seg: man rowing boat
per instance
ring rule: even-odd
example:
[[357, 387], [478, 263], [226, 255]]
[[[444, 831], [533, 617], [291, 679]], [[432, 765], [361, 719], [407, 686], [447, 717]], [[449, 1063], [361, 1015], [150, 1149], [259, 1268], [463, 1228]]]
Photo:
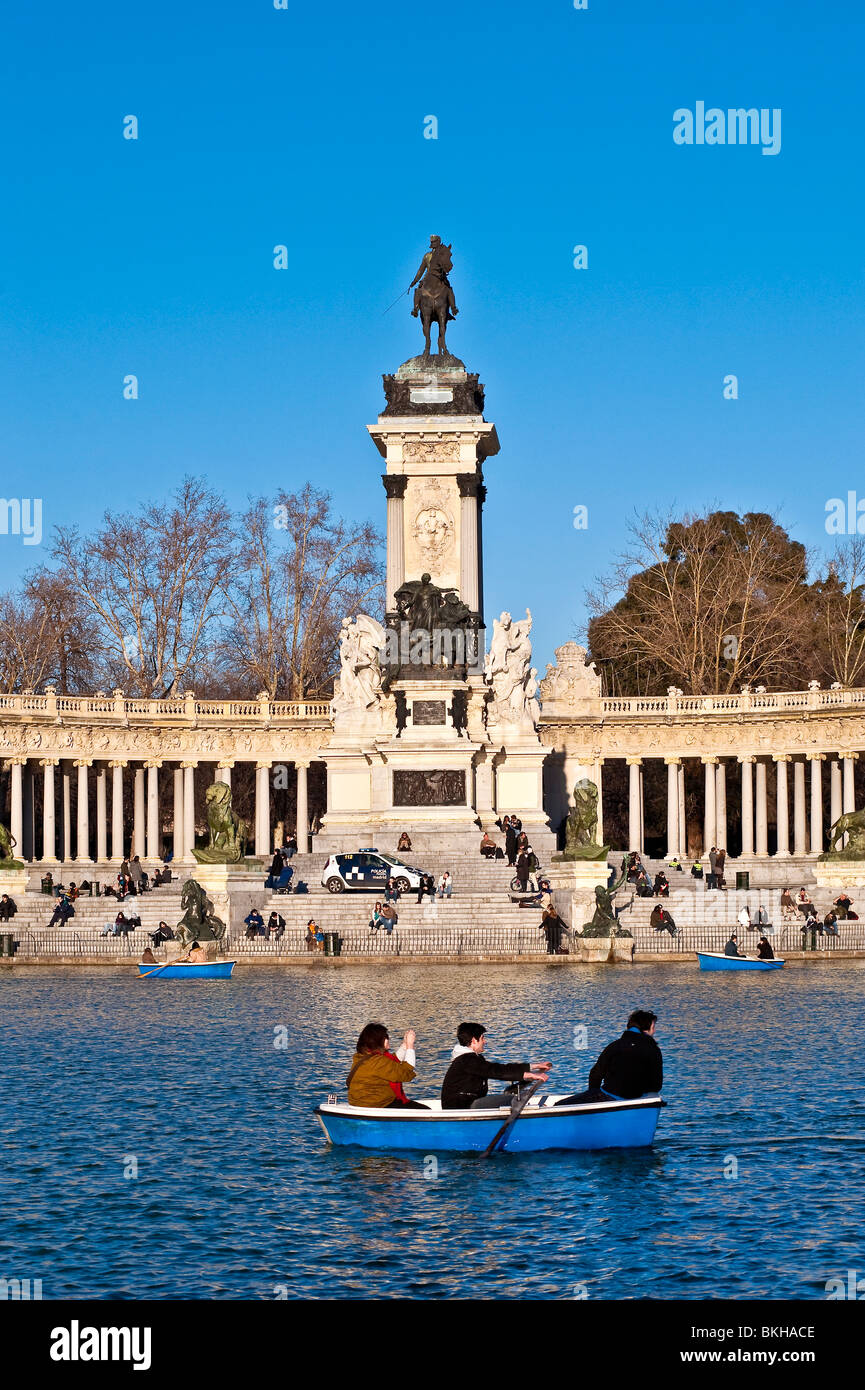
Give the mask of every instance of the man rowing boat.
[[478, 1023], [461, 1023], [457, 1033], [458, 1042], [452, 1053], [452, 1061], [444, 1079], [441, 1092], [442, 1109], [475, 1109], [498, 1108], [509, 1105], [511, 1097], [504, 1094], [488, 1094], [489, 1079], [508, 1081], [514, 1083], [546, 1081], [551, 1064], [547, 1061], [530, 1064], [526, 1062], [506, 1063], [491, 1062], [483, 1055], [487, 1029]]

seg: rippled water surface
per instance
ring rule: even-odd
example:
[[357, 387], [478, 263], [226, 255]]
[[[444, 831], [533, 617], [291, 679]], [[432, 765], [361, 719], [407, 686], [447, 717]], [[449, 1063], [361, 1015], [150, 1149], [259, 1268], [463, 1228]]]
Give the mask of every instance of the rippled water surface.
[[[865, 1266], [860, 1224], [865, 1198], [861, 1042], [865, 1003], [865, 964], [853, 962], [788, 969], [778, 976], [702, 975], [689, 965], [625, 968], [395, 967], [301, 970], [245, 969], [229, 982], [144, 981], [121, 971], [33, 968], [0, 973], [2, 1031], [0, 1276], [43, 1278], [43, 1297], [199, 1298], [350, 1297], [575, 1297], [642, 1297], [825, 1298], [825, 1280]], [[428, 1177], [423, 1158], [328, 1148], [312, 1109], [328, 1090], [342, 1089], [356, 1034], [369, 1019], [418, 1030], [419, 1095], [437, 1092], [460, 1018], [480, 1019], [490, 1029], [489, 1056], [549, 1056], [558, 1090], [582, 1084], [600, 1047], [619, 1033], [629, 1009], [642, 1005], [658, 1011], [667, 1102], [652, 1151], [497, 1156], [492, 1162], [439, 1154], [437, 1177]], [[588, 1027], [588, 1050], [575, 1050], [576, 1026]]]

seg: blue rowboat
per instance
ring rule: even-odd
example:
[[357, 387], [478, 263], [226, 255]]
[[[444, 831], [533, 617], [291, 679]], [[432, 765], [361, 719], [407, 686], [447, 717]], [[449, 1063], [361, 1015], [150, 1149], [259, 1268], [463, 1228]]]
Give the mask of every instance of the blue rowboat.
[[697, 952], [700, 969], [707, 971], [773, 971], [780, 970], [785, 964], [784, 959], [762, 960], [758, 958], [734, 957], [718, 952]]
[[140, 976], [158, 979], [223, 979], [230, 978], [236, 961], [231, 960], [184, 964], [171, 964], [163, 966], [144, 964], [138, 966]]
[[[488, 1147], [510, 1113], [509, 1105], [495, 1110], [441, 1110], [440, 1101], [424, 1101], [430, 1110], [375, 1109], [350, 1106], [347, 1102], [329, 1100], [314, 1110], [330, 1143], [374, 1149], [480, 1153]], [[591, 1150], [646, 1147], [652, 1145], [663, 1101], [657, 1094], [636, 1099], [563, 1107], [554, 1106], [556, 1095], [530, 1101], [496, 1151], [529, 1152], [548, 1150]]]

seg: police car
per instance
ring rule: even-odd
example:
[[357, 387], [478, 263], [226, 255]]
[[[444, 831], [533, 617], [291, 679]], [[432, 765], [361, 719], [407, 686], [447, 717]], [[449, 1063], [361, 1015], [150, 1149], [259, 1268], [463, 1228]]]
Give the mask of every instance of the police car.
[[320, 882], [332, 893], [339, 893], [347, 889], [375, 889], [383, 892], [388, 878], [392, 878], [400, 892], [406, 892], [419, 887], [421, 874], [425, 871], [411, 867], [392, 857], [368, 848], [355, 853], [330, 855], [326, 862]]

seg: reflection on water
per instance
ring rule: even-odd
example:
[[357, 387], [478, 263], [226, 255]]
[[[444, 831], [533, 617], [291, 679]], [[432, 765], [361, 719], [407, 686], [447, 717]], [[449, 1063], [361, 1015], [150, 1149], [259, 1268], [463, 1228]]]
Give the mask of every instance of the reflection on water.
[[[367, 967], [329, 971], [247, 970], [225, 983], [144, 982], [118, 971], [33, 969], [0, 975], [4, 1044], [1, 1191], [5, 1213], [0, 1276], [42, 1277], [44, 1297], [555, 1297], [687, 1297], [823, 1298], [826, 1279], [864, 1265], [857, 1218], [865, 1196], [859, 1042], [865, 995], [865, 967], [853, 962], [789, 970], [780, 976], [704, 975], [686, 965], [562, 970], [545, 966]], [[342, 1091], [356, 1036], [370, 1018], [386, 1022], [395, 1039], [408, 1025], [418, 1029], [419, 1078], [413, 1094], [436, 1094], [462, 1017], [487, 1023], [492, 1057], [550, 1057], [556, 1091], [581, 1086], [600, 1048], [620, 1032], [628, 1011], [643, 1004], [658, 1012], [667, 1102], [652, 1151], [500, 1156], [488, 1162], [464, 1155], [384, 1155], [328, 1147], [312, 1108], [329, 1091]], [[274, 1046], [284, 1026], [289, 1047]]]

